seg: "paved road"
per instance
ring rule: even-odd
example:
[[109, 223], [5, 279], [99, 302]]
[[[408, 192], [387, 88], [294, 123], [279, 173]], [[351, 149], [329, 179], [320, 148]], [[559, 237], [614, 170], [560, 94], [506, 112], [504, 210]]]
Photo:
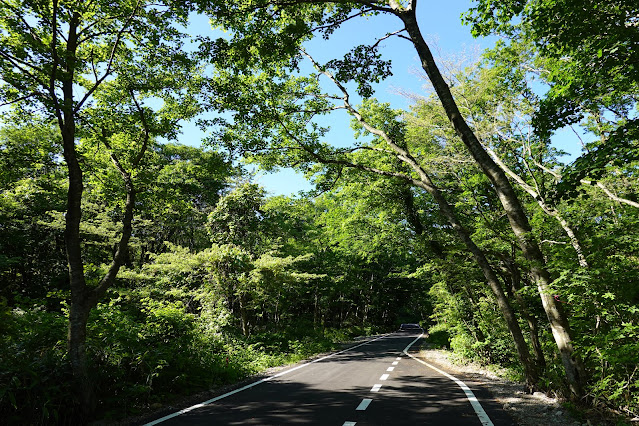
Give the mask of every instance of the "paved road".
[[[423, 424], [452, 426], [461, 425], [513, 425], [512, 420], [492, 401], [487, 393], [470, 381], [458, 382], [411, 357], [413, 350], [404, 351], [407, 346], [416, 341], [420, 333], [398, 332], [375, 339], [350, 349], [296, 368], [290, 369], [231, 394], [169, 416], [160, 422], [161, 426], [178, 425], [328, 425], [344, 426], [387, 425], [419, 425]], [[465, 392], [461, 386], [469, 385]], [[477, 401], [472, 405], [473, 395]]]

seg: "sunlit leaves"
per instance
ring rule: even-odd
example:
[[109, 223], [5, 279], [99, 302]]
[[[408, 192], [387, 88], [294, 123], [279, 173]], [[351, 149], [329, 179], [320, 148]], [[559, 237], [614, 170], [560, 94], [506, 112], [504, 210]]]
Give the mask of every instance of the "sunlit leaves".
[[[473, 24], [473, 31], [478, 34], [501, 33], [513, 36], [513, 44], [525, 42], [536, 47], [536, 52], [543, 61], [545, 70], [539, 75], [550, 86], [533, 118], [537, 133], [547, 136], [557, 129], [576, 124], [583, 125], [596, 139], [586, 146], [588, 152], [571, 166], [569, 172], [564, 175], [561, 190], [564, 197], [574, 197], [580, 180], [586, 177], [598, 179], [608, 173], [611, 165], [619, 167], [624, 161], [633, 161], [639, 158], [636, 140], [638, 126], [636, 113], [639, 75], [638, 61], [639, 39], [636, 28], [639, 9], [636, 2], [627, 0], [607, 1], [591, 0], [587, 1], [573, 0], [549, 1], [542, 0], [499, 2], [483, 0], [467, 14], [466, 20]], [[598, 125], [590, 125], [593, 119]]]

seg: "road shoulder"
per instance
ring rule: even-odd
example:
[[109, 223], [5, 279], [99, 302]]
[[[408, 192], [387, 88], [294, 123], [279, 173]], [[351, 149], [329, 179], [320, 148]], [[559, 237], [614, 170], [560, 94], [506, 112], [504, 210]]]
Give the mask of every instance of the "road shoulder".
[[[498, 406], [493, 412], [506, 412], [518, 426], [581, 426], [582, 424], [571, 416], [561, 405], [560, 401], [555, 398], [551, 398], [540, 392], [536, 392], [531, 395], [525, 393], [523, 384], [507, 380], [490, 371], [476, 364], [461, 365], [453, 362], [450, 358], [450, 352], [436, 349], [421, 348], [419, 355], [423, 360], [453, 374], [473, 388], [480, 389], [481, 394], [487, 393]], [[501, 419], [500, 423], [507, 420]], [[483, 399], [481, 404], [485, 404]]]

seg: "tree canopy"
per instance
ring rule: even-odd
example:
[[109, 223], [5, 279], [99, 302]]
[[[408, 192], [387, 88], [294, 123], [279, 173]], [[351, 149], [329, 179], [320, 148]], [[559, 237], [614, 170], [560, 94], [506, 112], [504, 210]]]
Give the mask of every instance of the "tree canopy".
[[[430, 332], [430, 344], [448, 348], [463, 357], [506, 367], [531, 390], [560, 393], [579, 407], [603, 407], [635, 417], [638, 412], [639, 295], [637, 165], [637, 6], [630, 1], [479, 1], [464, 17], [474, 33], [507, 36], [474, 62], [444, 70], [422, 34], [415, 1], [300, 1], [250, 0], [199, 2], [92, 1], [87, 3], [6, 1], [0, 7], [0, 100], [6, 113], [0, 129], [0, 416], [10, 423], [73, 423], [124, 417], [160, 406], [175, 396], [233, 383], [261, 370], [329, 350], [352, 336], [395, 330], [401, 322], [419, 323]], [[375, 86], [394, 72], [382, 46], [388, 38], [399, 38], [412, 48], [430, 85], [429, 91], [412, 95], [408, 110], [376, 98]], [[384, 18], [384, 34], [337, 56], [317, 58], [312, 46], [342, 36], [339, 30], [346, 22]], [[273, 196], [251, 178], [255, 167], [268, 171], [290, 166], [313, 182], [313, 190], [293, 197]], [[585, 153], [572, 164], [564, 165], [550, 135], [569, 124], [585, 139]], [[333, 144], [327, 123], [338, 113], [352, 121], [347, 144]], [[189, 120], [208, 133], [202, 146], [182, 144], [181, 125]], [[212, 26], [210, 36], [188, 34], [189, 18], [205, 14]]]

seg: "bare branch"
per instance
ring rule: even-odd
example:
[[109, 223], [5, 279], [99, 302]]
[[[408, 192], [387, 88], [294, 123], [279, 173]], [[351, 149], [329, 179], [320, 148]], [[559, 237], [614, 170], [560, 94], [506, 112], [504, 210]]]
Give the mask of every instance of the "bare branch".
[[[632, 206], [639, 209], [639, 203], [634, 201], [619, 197], [615, 194], [603, 184], [600, 182], [596, 182], [594, 185], [598, 187], [604, 191], [608, 197], [614, 201]], [[581, 180], [581, 184], [582, 183], [590, 185], [593, 185], [592, 181], [586, 180]]]
[[145, 153], [146, 149], [148, 145], [149, 137], [149, 129], [147, 121], [143, 110], [139, 104], [132, 89], [130, 89], [130, 93], [132, 98], [139, 113], [141, 121], [144, 131], [143, 140], [143, 144], [140, 150], [134, 159], [132, 163], [133, 167], [137, 167]]
[[565, 242], [557, 241], [544, 239], [539, 243], [546, 243], [550, 244], [563, 245], [568, 244]]
[[359, 150], [369, 150], [393, 155], [394, 153], [391, 151], [386, 150], [374, 147], [366, 146], [358, 146], [360, 147], [356, 147], [348, 149], [341, 150], [341, 152], [346, 153], [351, 153], [355, 152]]
[[405, 27], [404, 29], [398, 30], [394, 32], [390, 33], [388, 33], [384, 36], [378, 39], [371, 47], [372, 48], [376, 48], [382, 41], [387, 39], [393, 36], [397, 35], [402, 32], [406, 31]]
[[137, 14], [141, 6], [141, 0], [138, 0], [132, 12], [118, 32], [112, 47], [106, 69], [103, 75], [94, 84], [77, 104], [74, 111], [76, 113], [99, 86], [111, 73], [114, 60], [115, 60], [116, 52], [122, 40], [122, 38], [128, 26]]
[[518, 175], [511, 170], [489, 146], [483, 146], [493, 159], [497, 165], [534, 199], [543, 211], [550, 216], [556, 219], [564, 230], [576, 252], [579, 264], [582, 268], [587, 268], [588, 264], [578, 239], [572, 228], [557, 209], [547, 204], [541, 195], [529, 185]]
[[[593, 183], [592, 181], [585, 179], [581, 179], [580, 182], [585, 185], [596, 186], [602, 190], [611, 200], [621, 203], [629, 205], [636, 208], [639, 208], [639, 203], [625, 198], [620, 197], [612, 192], [610, 189], [600, 182]], [[559, 181], [562, 178], [561, 174], [546, 167], [544, 165], [534, 161], [535, 166], [536, 166], [545, 172], [550, 174]]]
[[359, 12], [354, 14], [347, 17], [343, 19], [332, 22], [329, 24], [316, 27], [311, 30], [312, 32], [319, 31], [325, 29], [330, 28], [336, 25], [340, 25], [350, 20], [363, 15], [371, 11], [372, 10], [362, 10]]

